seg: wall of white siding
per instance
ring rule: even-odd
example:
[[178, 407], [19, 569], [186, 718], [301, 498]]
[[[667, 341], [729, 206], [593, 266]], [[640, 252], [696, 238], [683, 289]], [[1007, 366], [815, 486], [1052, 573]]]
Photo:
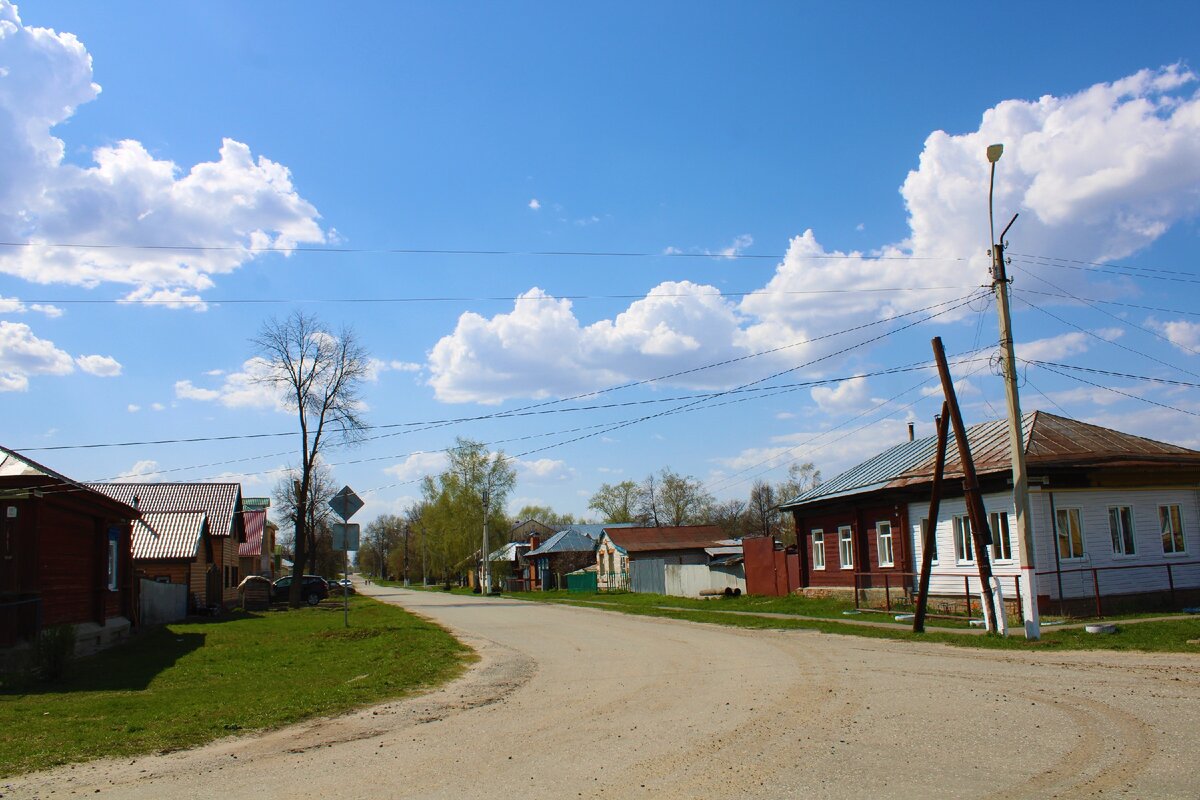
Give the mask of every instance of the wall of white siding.
[[[1031, 509], [1039, 594], [1059, 598], [1059, 576], [1054, 574], [1056, 545], [1051, 509], [1051, 493], [1055, 510], [1078, 508], [1083, 525], [1084, 553], [1081, 559], [1060, 560], [1062, 598], [1090, 597], [1094, 594], [1092, 568], [1156, 565], [1137, 569], [1101, 570], [1097, 573], [1101, 595], [1113, 595], [1169, 589], [1167, 570], [1161, 564], [1200, 561], [1200, 491], [1187, 488], [1158, 489], [1097, 489], [1031, 492]], [[962, 595], [965, 575], [973, 593], [978, 593], [977, 565], [955, 563], [952, 517], [966, 514], [964, 498], [942, 501], [936, 530], [939, 560], [932, 569], [931, 594]], [[1128, 506], [1132, 509], [1136, 552], [1131, 557], [1113, 553], [1108, 517], [1109, 506]], [[1163, 554], [1158, 517], [1159, 505], [1180, 505], [1186, 551], [1179, 554]], [[993, 561], [993, 572], [998, 575], [1013, 575], [1018, 572], [1015, 515], [1010, 492], [984, 496], [986, 512], [1009, 512], [1012, 561]], [[919, 570], [922, 558], [920, 521], [928, 512], [928, 503], [913, 503], [908, 506], [915, 568]], [[1200, 565], [1172, 567], [1172, 578], [1176, 588], [1200, 588]], [[1010, 577], [1003, 580], [1007, 598], [1012, 596]]]
[[722, 590], [727, 587], [731, 588], [740, 588], [744, 594], [746, 590], [744, 573], [738, 568], [722, 568], [712, 569], [706, 564], [666, 564], [664, 568], [665, 572], [665, 594], [673, 596], [690, 597], [699, 597], [702, 590]]

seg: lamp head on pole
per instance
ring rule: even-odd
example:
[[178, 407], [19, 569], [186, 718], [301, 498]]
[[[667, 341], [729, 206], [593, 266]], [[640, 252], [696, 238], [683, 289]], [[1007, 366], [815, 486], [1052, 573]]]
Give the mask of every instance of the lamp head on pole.
[[989, 162], [993, 164], [997, 162], [1003, 154], [1004, 146], [1003, 144], [992, 144], [987, 147], [986, 153]]

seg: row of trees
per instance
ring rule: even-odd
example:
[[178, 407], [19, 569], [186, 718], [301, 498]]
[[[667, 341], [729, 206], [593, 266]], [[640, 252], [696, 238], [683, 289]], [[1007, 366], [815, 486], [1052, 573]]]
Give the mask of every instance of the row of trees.
[[[336, 490], [331, 474], [322, 464], [323, 448], [333, 441], [350, 444], [363, 435], [361, 388], [369, 373], [368, 355], [351, 330], [344, 329], [334, 334], [312, 316], [297, 311], [286, 319], [267, 321], [254, 342], [263, 378], [297, 417], [300, 463], [275, 488], [276, 507], [284, 519], [284, 538], [289, 532], [295, 574], [334, 574], [340, 567], [330, 536], [331, 515], [327, 503]], [[427, 475], [421, 486], [421, 499], [399, 515], [383, 515], [369, 524], [359, 550], [359, 568], [367, 572], [411, 578], [415, 554], [419, 552], [422, 577], [448, 582], [470, 569], [482, 548], [485, 525], [493, 532], [489, 551], [503, 544], [510, 526], [503, 510], [517, 480], [514, 467], [502, 452], [490, 453], [482, 443], [460, 438], [448, 452], [448, 468], [436, 477]], [[756, 481], [747, 500], [734, 499], [718, 503], [700, 481], [665, 468], [641, 481], [602, 485], [588, 503], [604, 522], [665, 526], [717, 523], [731, 538], [760, 533], [795, 542], [790, 521], [778, 512], [778, 505], [819, 482], [820, 474], [811, 463], [793, 465], [786, 480], [778, 484]], [[536, 519], [548, 525], [576, 523], [575, 517], [538, 506], [527, 506], [517, 513], [520, 519]], [[292, 582], [291, 605], [299, 605], [301, 581]]]

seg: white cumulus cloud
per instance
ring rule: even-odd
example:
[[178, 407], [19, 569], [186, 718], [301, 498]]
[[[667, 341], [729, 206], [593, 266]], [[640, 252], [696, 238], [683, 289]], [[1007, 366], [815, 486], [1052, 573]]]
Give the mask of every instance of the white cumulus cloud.
[[[1002, 225], [1016, 211], [1022, 215], [1009, 237], [1017, 268], [1023, 253], [1101, 262], [1125, 257], [1149, 245], [1173, 225], [1200, 213], [1200, 97], [1194, 89], [1198, 76], [1178, 65], [1143, 71], [1066, 96], [1006, 100], [983, 112], [977, 129], [964, 133], [932, 132], [926, 139], [917, 165], [900, 187], [910, 226], [907, 237], [864, 253], [825, 247], [811, 229], [794, 236], [764, 291], [732, 303], [719, 297], [667, 297], [680, 291], [717, 293], [714, 288], [685, 282], [661, 284], [612, 319], [583, 323], [568, 302], [533, 288], [507, 312], [489, 318], [467, 311], [431, 351], [427, 367], [438, 399], [449, 402], [499, 402], [507, 398], [558, 396], [633, 379], [650, 377], [806, 340], [845, 327], [846, 320], [875, 321], [964, 295], [987, 280], [988, 145], [1002, 141], [1006, 148], [997, 170], [995, 208]], [[732, 368], [721, 373], [703, 372], [672, 382], [691, 387], [733, 385], [744, 372]], [[1081, 273], [1055, 276], [1068, 289], [1098, 277]], [[752, 242], [746, 235], [712, 255], [736, 255]], [[941, 293], [904, 290], [932, 285], [954, 287]]]
[[100, 377], [115, 377], [120, 375], [122, 371], [122, 365], [115, 359], [109, 356], [90, 355], [76, 357], [75, 362], [83, 372]]
[[427, 475], [436, 475], [445, 470], [448, 464], [448, 459], [445, 451], [425, 452], [411, 454], [401, 462], [385, 469], [384, 472], [403, 482], [419, 479]]
[[[255, 156], [248, 145], [226, 137], [220, 145], [216, 159], [186, 167], [151, 154], [142, 143], [130, 138], [94, 150], [90, 167], [65, 162], [66, 143], [55, 135], [55, 128], [70, 119], [80, 105], [97, 99], [101, 88], [94, 82], [91, 56], [76, 35], [24, 24], [13, 2], [0, 0], [0, 61], [7, 71], [0, 83], [0, 227], [2, 240], [33, 243], [33, 248], [7, 248], [0, 255], [0, 271], [35, 282], [91, 286], [108, 282], [130, 287], [129, 299], [162, 301], [197, 308], [198, 292], [213, 286], [213, 276], [231, 272], [266, 248], [284, 250], [326, 240], [315, 208], [296, 191], [288, 168], [263, 156]], [[95, 249], [55, 246], [71, 243], [215, 247], [211, 250]]]

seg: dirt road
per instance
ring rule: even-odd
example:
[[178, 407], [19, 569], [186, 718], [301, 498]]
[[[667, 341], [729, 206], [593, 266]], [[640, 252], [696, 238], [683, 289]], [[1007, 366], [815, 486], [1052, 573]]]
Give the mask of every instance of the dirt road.
[[584, 609], [368, 587], [367, 591], [445, 624], [480, 652], [481, 661], [466, 677], [429, 695], [263, 735], [227, 740], [189, 752], [76, 766], [17, 779], [0, 791], [6, 799], [79, 795], [130, 798], [395, 798], [532, 797], [639, 798], [1076, 797], [1195, 797], [1200, 795], [1200, 740], [1193, 734], [1200, 715], [1200, 659], [1188, 656], [1099, 653], [1017, 655], [791, 631], [747, 631]]

